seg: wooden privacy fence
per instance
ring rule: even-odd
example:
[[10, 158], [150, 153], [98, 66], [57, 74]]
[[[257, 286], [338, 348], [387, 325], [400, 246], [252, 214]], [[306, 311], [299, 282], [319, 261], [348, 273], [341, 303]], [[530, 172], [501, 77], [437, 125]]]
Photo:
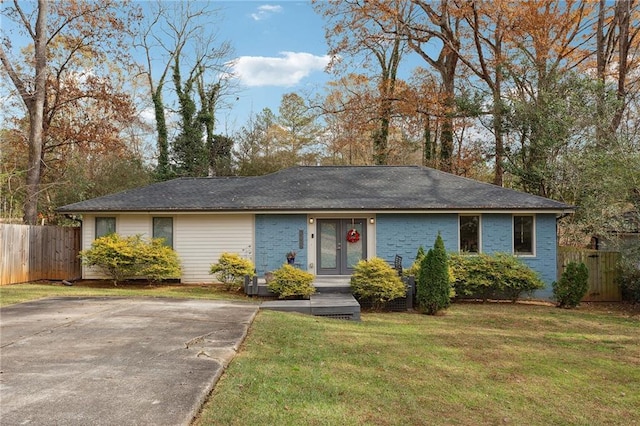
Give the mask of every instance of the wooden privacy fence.
[[56, 280], [69, 279], [75, 279], [81, 277], [81, 265], [78, 255], [81, 248], [81, 229], [68, 227], [39, 226], [0, 224], [0, 285], [18, 283], [46, 279]]
[[584, 263], [587, 267], [589, 271], [589, 289], [586, 296], [581, 300], [585, 301], [600, 302], [622, 301], [621, 290], [616, 281], [618, 271], [617, 267], [620, 257], [620, 253], [576, 248], [572, 247], [559, 247], [557, 260], [558, 264], [557, 271], [559, 279], [567, 264], [571, 262]]

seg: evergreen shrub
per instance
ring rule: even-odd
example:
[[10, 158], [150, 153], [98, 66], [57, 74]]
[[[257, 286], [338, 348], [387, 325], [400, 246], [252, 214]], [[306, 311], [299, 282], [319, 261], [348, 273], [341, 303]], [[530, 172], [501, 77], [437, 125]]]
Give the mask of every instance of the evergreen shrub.
[[523, 293], [529, 293], [535, 290], [544, 288], [545, 284], [541, 281], [536, 272], [518, 258], [512, 255], [504, 253], [498, 253], [491, 255], [481, 253], [476, 255], [470, 255], [454, 254], [450, 256], [450, 263], [452, 270], [454, 289], [458, 297], [478, 298], [484, 301], [491, 298], [496, 299], [507, 298], [514, 302], [518, 300]]
[[554, 297], [558, 303], [558, 307], [575, 308], [586, 294], [588, 290], [588, 279], [589, 273], [585, 263], [570, 262], [566, 266], [559, 281], [553, 283], [553, 291]]
[[417, 282], [417, 294], [416, 299], [419, 310], [425, 314], [434, 315], [439, 311], [446, 308], [450, 305], [451, 286], [450, 283], [450, 274], [447, 255], [444, 243], [439, 233], [433, 247], [429, 250], [421, 262]]
[[624, 300], [634, 303], [640, 303], [640, 245], [628, 248], [621, 251], [622, 257], [619, 263], [619, 271], [617, 281], [621, 289], [623, 300]]

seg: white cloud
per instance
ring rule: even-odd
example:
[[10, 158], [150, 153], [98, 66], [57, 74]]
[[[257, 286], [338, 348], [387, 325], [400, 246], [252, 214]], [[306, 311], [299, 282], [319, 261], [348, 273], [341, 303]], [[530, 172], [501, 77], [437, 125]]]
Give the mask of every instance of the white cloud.
[[251, 16], [255, 21], [263, 20], [269, 18], [273, 14], [282, 12], [283, 8], [278, 5], [262, 5], [257, 8], [257, 12], [252, 13]]
[[280, 52], [281, 57], [244, 56], [237, 58], [235, 62], [232, 66], [234, 76], [240, 79], [241, 82], [247, 86], [255, 87], [260, 86], [292, 86], [297, 84], [304, 78], [308, 76], [311, 72], [324, 70], [330, 60], [329, 55], [319, 56], [304, 52]]

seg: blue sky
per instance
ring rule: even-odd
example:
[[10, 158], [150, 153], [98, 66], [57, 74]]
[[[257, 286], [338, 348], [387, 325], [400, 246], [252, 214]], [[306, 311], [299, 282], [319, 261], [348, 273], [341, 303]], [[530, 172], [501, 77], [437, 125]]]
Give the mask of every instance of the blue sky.
[[[324, 35], [323, 18], [314, 11], [309, 1], [222, 1], [212, 0], [209, 8], [218, 10], [218, 17], [207, 30], [217, 34], [216, 39], [221, 41], [228, 40], [234, 51], [231, 59], [235, 59], [233, 70], [238, 80], [233, 96], [229, 96], [231, 108], [219, 111], [217, 128], [220, 133], [231, 133], [244, 125], [251, 114], [257, 114], [267, 106], [277, 113], [282, 95], [289, 92], [306, 93], [321, 91], [331, 76], [324, 71], [329, 59]], [[14, 24], [3, 19], [3, 31], [10, 32], [14, 51], [31, 42], [29, 38], [13, 30]], [[13, 90], [13, 86], [0, 84], [0, 102], [9, 96], [7, 90]], [[190, 0], [194, 10], [207, 6], [207, 2]], [[141, 8], [153, 7], [154, 3], [146, 0], [136, 0]], [[34, 3], [22, 3], [27, 14], [33, 11]], [[161, 68], [164, 58], [158, 57], [156, 67]], [[138, 60], [143, 64], [144, 56], [138, 51]], [[145, 116], [152, 117], [152, 113], [146, 112]], [[164, 0], [167, 5], [174, 0]], [[168, 88], [172, 88], [170, 78]], [[0, 116], [0, 124], [5, 120]], [[169, 100], [174, 96], [167, 94]]]
[[219, 38], [230, 41], [235, 51], [235, 59], [234, 72], [239, 80], [239, 91], [230, 111], [222, 111], [218, 116], [219, 128], [237, 128], [244, 124], [251, 113], [259, 113], [265, 107], [271, 108], [276, 114], [283, 94], [293, 92], [301, 94], [322, 91], [325, 83], [332, 78], [324, 70], [329, 60], [324, 34], [324, 23], [322, 17], [314, 11], [311, 3], [300, 1], [261, 2], [253, 1], [217, 1], [213, 5], [220, 8], [222, 19]]

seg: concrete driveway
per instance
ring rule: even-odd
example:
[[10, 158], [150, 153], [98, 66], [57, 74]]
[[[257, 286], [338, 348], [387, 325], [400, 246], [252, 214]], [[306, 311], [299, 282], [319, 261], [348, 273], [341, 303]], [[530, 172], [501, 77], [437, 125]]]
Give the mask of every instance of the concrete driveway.
[[51, 298], [0, 308], [0, 424], [5, 425], [183, 425], [189, 424], [238, 348], [258, 310], [258, 306], [239, 302], [168, 299], [119, 298]]

